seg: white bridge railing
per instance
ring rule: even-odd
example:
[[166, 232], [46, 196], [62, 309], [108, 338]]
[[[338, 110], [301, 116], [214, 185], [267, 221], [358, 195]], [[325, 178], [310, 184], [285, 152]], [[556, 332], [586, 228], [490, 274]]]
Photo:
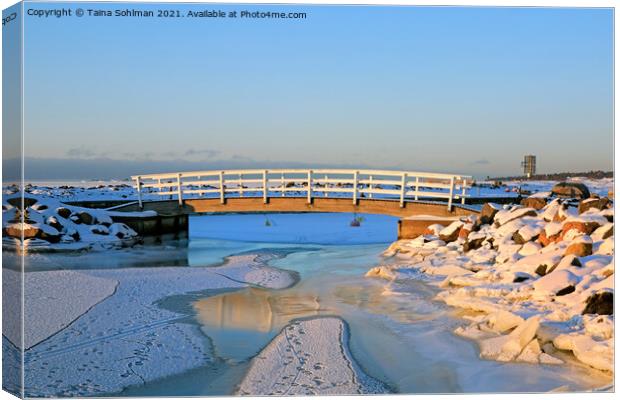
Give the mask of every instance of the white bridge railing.
[[407, 201], [430, 200], [446, 201], [448, 209], [452, 209], [453, 201], [459, 201], [464, 204], [467, 194], [468, 182], [471, 183], [471, 176], [435, 173], [427, 173], [402, 171], [332, 169], [274, 169], [272, 170], [229, 170], [184, 172], [131, 176], [135, 183], [140, 207], [142, 208], [143, 195], [166, 196], [171, 199], [176, 197], [181, 206], [184, 199], [195, 198], [219, 198], [222, 204], [228, 198], [251, 197], [262, 197], [266, 204], [270, 197], [305, 197], [310, 204], [315, 197], [328, 197], [351, 198], [354, 204], [361, 198], [399, 201], [402, 208]]

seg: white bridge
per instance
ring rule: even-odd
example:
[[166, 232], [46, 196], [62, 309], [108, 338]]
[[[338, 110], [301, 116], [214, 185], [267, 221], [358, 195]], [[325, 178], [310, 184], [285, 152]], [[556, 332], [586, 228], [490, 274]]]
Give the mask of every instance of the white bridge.
[[250, 170], [222, 170], [164, 173], [132, 176], [138, 195], [139, 208], [143, 209], [143, 200], [157, 198], [176, 201], [182, 207], [185, 201], [197, 199], [219, 199], [220, 204], [225, 204], [228, 199], [261, 198], [266, 205], [270, 198], [304, 198], [308, 204], [312, 204], [314, 199], [332, 198], [341, 200], [350, 199], [355, 206], [361, 200], [371, 199], [398, 202], [402, 208], [408, 202], [444, 202], [450, 212], [454, 202], [466, 203], [468, 185], [472, 180], [471, 176], [451, 174], [405, 171], [337, 169], [276, 169], [266, 170], [252, 169]]

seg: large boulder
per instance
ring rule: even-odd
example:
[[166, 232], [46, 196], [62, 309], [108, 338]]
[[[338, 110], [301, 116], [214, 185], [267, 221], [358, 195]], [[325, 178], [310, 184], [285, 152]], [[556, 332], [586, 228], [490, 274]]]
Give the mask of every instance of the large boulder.
[[556, 296], [563, 296], [572, 293], [576, 290], [574, 285], [569, 285], [564, 288], [557, 291]]
[[540, 261], [538, 265], [535, 270], [535, 273], [540, 276], [544, 276], [554, 271], [561, 262], [562, 258], [558, 258], [550, 257], [550, 258]]
[[547, 202], [546, 198], [538, 196], [532, 196], [526, 198], [522, 200], [520, 204], [524, 206], [525, 207], [532, 208], [536, 210], [540, 210], [544, 208], [547, 204]]
[[[536, 280], [532, 285], [537, 294], [544, 295], [557, 295], [561, 292], [560, 296], [568, 294], [574, 291], [574, 287], [579, 283], [580, 277], [568, 270], [554, 270], [550, 272], [549, 271], [542, 277]], [[569, 288], [572, 286], [572, 290]]]
[[592, 249], [593, 245], [592, 240], [589, 236], [580, 236], [573, 240], [566, 249], [564, 253], [565, 256], [571, 255], [575, 255], [577, 257], [583, 257], [588, 256], [592, 254]]
[[93, 234], [102, 235], [109, 235], [109, 230], [106, 226], [102, 225], [98, 225], [91, 227], [91, 229], [90, 229]]
[[77, 222], [75, 219], [71, 219], [75, 221], [73, 222], [82, 223], [88, 225], [93, 225], [95, 222], [95, 218], [89, 213], [85, 211], [82, 211], [74, 215], [77, 217]]
[[575, 217], [579, 215], [577, 207], [573, 207], [566, 203], [562, 203], [558, 208], [556, 213], [551, 220], [554, 222], [561, 222], [569, 218]]
[[468, 238], [466, 242], [463, 245], [463, 252], [467, 252], [471, 250], [475, 250], [481, 247], [485, 239], [484, 235], [481, 237], [476, 237]]
[[36, 238], [45, 240], [51, 243], [56, 243], [60, 241], [61, 235], [59, 231], [51, 226], [46, 224], [25, 224], [18, 223], [14, 224], [11, 224], [3, 228], [3, 233], [6, 235], [17, 238], [21, 238], [22, 234], [24, 239], [29, 239]]
[[474, 227], [472, 223], [465, 223], [460, 229], [458, 234], [458, 238], [464, 239], [466, 240], [469, 235], [474, 229]]
[[589, 297], [586, 302], [586, 306], [581, 314], [590, 314], [609, 315], [613, 315], [613, 293], [606, 291], [602, 292], [593, 294]]
[[598, 228], [593, 232], [591, 236], [593, 240], [604, 240], [614, 235], [614, 224], [612, 223], [608, 223]]
[[505, 225], [510, 222], [517, 219], [525, 217], [537, 217], [537, 212], [532, 208], [528, 208], [517, 206], [510, 210], [503, 210], [496, 215], [494, 219], [495, 226], [498, 227]]
[[50, 216], [46, 221], [46, 223], [54, 228], [60, 232], [61, 231], [64, 229], [63, 225], [61, 224], [55, 216]]
[[606, 225], [606, 219], [602, 218], [589, 218], [581, 217], [579, 218], [573, 218], [565, 220], [562, 226], [562, 238], [566, 239], [567, 235], [570, 231], [574, 231], [580, 234], [590, 235], [597, 229], [601, 226]]
[[563, 257], [556, 267], [549, 271], [546, 272], [549, 273], [557, 269], [557, 270], [570, 269], [573, 267], [583, 268], [583, 265], [577, 256], [571, 254]]
[[[550, 227], [550, 229], [543, 229], [538, 238], [538, 242], [544, 247], [548, 246], [549, 244], [556, 243], [562, 240], [562, 228], [561, 225], [559, 229], [555, 229], [555, 227]], [[552, 225], [556, 223], [551, 223]], [[548, 224], [548, 228], [549, 226], [550, 224]]]
[[460, 228], [464, 225], [463, 221], [458, 220], [453, 222], [439, 232], [439, 239], [447, 243], [457, 240], [459, 236]]
[[66, 219], [69, 218], [72, 212], [68, 208], [64, 207], [59, 207], [56, 209], [56, 213], [61, 217]]
[[4, 235], [16, 238], [21, 239], [23, 233], [23, 238], [27, 239], [36, 237], [39, 230], [36, 226], [28, 224], [23, 224], [19, 222], [17, 223], [13, 223], [8, 225], [3, 228], [3, 233]]
[[36, 237], [40, 239], [45, 240], [51, 243], [58, 243], [61, 239], [61, 235], [59, 231], [50, 225], [44, 224], [39, 225], [39, 230]]
[[576, 182], [560, 182], [553, 186], [551, 193], [559, 197], [567, 198], [586, 199], [590, 197], [590, 192], [586, 185]]
[[[21, 209], [22, 203], [22, 198], [20, 197], [14, 197], [6, 200], [9, 204], [13, 206]], [[24, 207], [27, 208], [32, 206], [37, 203], [37, 199], [25, 196], [23, 198]]]
[[444, 226], [440, 224], [433, 224], [431, 225], [430, 225], [424, 230], [423, 235], [431, 235], [438, 236], [440, 231], [445, 228], [444, 227]]
[[589, 209], [594, 208], [599, 210], [603, 210], [611, 206], [609, 199], [605, 197], [600, 198], [591, 198], [585, 199], [580, 201], [578, 209], [579, 214], [589, 210]]
[[485, 203], [482, 208], [480, 215], [479, 221], [481, 225], [491, 224], [494, 218], [497, 213], [501, 208], [501, 206], [491, 203]]
[[523, 244], [537, 239], [543, 230], [542, 226], [531, 225], [522, 226], [518, 231], [513, 234], [512, 238], [515, 243], [519, 244]]
[[505, 362], [513, 360], [523, 352], [525, 347], [535, 338], [538, 329], [540, 325], [540, 316], [536, 315], [531, 317], [519, 324], [516, 328], [506, 335], [497, 336], [486, 339], [480, 340], [480, 356], [487, 359], [491, 359]]

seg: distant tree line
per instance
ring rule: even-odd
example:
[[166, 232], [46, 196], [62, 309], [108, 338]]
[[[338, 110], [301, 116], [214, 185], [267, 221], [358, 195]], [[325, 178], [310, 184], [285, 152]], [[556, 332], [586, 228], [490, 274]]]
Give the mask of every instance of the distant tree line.
[[546, 174], [538, 174], [534, 175], [529, 178], [525, 176], [499, 177], [492, 178], [488, 177], [488, 180], [498, 180], [502, 181], [511, 180], [565, 180], [572, 177], [583, 177], [591, 179], [613, 178], [613, 171], [606, 171], [596, 170], [598, 171], [580, 172], [565, 172]]

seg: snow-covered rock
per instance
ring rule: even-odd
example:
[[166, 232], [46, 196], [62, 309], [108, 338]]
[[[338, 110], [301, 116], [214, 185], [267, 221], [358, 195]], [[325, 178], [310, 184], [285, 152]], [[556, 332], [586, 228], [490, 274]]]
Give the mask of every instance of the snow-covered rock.
[[534, 316], [523, 322], [509, 334], [487, 339], [480, 342], [480, 353], [481, 357], [501, 361], [510, 361], [515, 359], [534, 338], [540, 323], [540, 317]]
[[565, 334], [559, 336], [554, 339], [553, 343], [556, 348], [566, 350], [572, 351], [576, 358], [580, 361], [594, 368], [609, 371], [613, 371], [614, 364], [613, 361], [613, 352], [614, 346], [613, 339], [596, 340], [593, 336], [584, 331], [584, 332]]
[[[90, 209], [68, 205], [52, 198], [28, 194], [24, 205], [30, 205], [23, 212], [21, 208], [20, 197], [4, 197], [3, 202], [3, 249], [14, 250], [20, 247], [20, 238], [23, 233], [24, 240], [23, 246], [28, 247], [29, 251], [62, 251], [81, 250], [101, 246], [108, 248], [113, 245], [118, 247], [135, 244], [139, 236], [134, 230], [122, 223], [114, 223], [112, 216], [120, 214], [101, 209]], [[154, 213], [148, 211], [140, 214], [149, 215]]]
[[[553, 199], [539, 210], [520, 206], [485, 205], [481, 216], [464, 238], [458, 238], [450, 243], [438, 246], [437, 235], [392, 243], [389, 250], [401, 257], [398, 264], [373, 268], [366, 276], [395, 280], [421, 279], [428, 275], [443, 280], [430, 282], [442, 289], [435, 298], [451, 306], [466, 310], [468, 325], [458, 327], [454, 333], [479, 342], [481, 357], [501, 361], [561, 364], [566, 357], [559, 350], [571, 351], [576, 360], [596, 369], [611, 371], [613, 358], [613, 314], [614, 264], [613, 208], [589, 207], [581, 212], [565, 200]], [[469, 227], [466, 221], [443, 229], [437, 233], [453, 236], [458, 229]], [[432, 247], [433, 252], [421, 252]]]
[[451, 223], [451, 224], [439, 231], [439, 237], [441, 241], [447, 242], [451, 242], [456, 240], [459, 235], [459, 231], [464, 224], [464, 222], [460, 221], [455, 221]]

